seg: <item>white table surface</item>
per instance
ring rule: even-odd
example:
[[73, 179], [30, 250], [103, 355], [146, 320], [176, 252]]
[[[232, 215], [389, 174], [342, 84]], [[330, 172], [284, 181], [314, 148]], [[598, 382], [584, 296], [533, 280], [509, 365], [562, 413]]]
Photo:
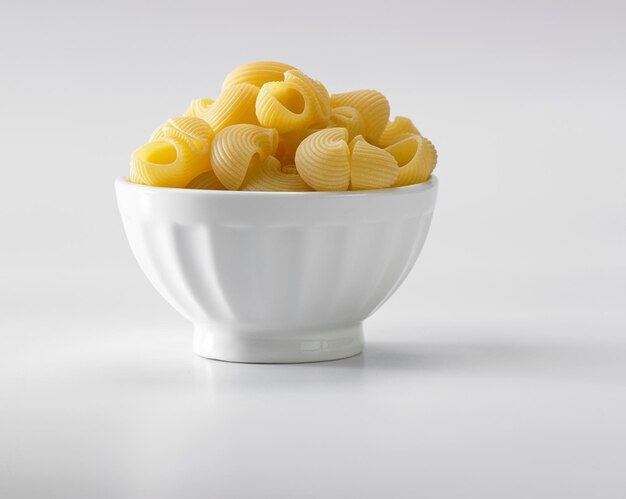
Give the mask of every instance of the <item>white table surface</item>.
[[[454, 315], [435, 305], [446, 287], [427, 293], [417, 283], [431, 274], [419, 264], [404, 290], [366, 323], [366, 353], [339, 362], [293, 365], [247, 365], [208, 361], [192, 354], [190, 327], [149, 287], [137, 269], [129, 269], [125, 277], [107, 272], [86, 273], [50, 272], [27, 279], [9, 279], [3, 291], [2, 346], [0, 353], [0, 497], [12, 498], [358, 498], [590, 498], [623, 498], [626, 494], [626, 346], [620, 309], [590, 316], [580, 313], [565, 321], [562, 314], [531, 312], [514, 314], [498, 301], [491, 317], [456, 302]], [[412, 295], [421, 303], [410, 314], [405, 311]]]

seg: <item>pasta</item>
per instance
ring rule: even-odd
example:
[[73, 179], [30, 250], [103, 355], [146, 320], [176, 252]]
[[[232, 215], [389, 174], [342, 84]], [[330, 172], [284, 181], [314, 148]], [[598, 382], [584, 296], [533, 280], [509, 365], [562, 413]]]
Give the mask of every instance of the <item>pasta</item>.
[[393, 186], [398, 178], [399, 172], [399, 168], [395, 158], [389, 152], [370, 144], [364, 140], [362, 136], [358, 136], [350, 143], [351, 157], [351, 190], [358, 190], [387, 188]]
[[274, 155], [281, 163], [283, 165], [295, 165], [295, 157], [296, 151], [302, 141], [307, 137], [318, 130], [312, 129], [303, 129], [287, 132], [280, 135], [277, 149]]
[[236, 190], [240, 188], [249, 169], [275, 152], [278, 142], [278, 135], [276, 130], [247, 124], [239, 124], [227, 127], [217, 133], [212, 143], [210, 157], [214, 172], [221, 183], [229, 190]]
[[150, 142], [170, 138], [184, 141], [194, 148], [203, 149], [210, 144], [215, 135], [213, 130], [204, 120], [192, 117], [185, 116], [183, 117], [171, 118], [165, 123], [157, 128], [150, 137]]
[[129, 176], [130, 182], [152, 186], [212, 190], [279, 191], [338, 191], [378, 189], [411, 185], [429, 180], [437, 162], [437, 152], [433, 144], [421, 134], [410, 118], [399, 116], [390, 121], [390, 105], [385, 96], [377, 91], [369, 89], [330, 94], [324, 85], [293, 66], [281, 62], [261, 61], [242, 65], [227, 74], [217, 99], [201, 98], [192, 101], [182, 117], [171, 118], [154, 131], [149, 142], [132, 152]]
[[399, 175], [395, 186], [403, 186], [423, 182], [429, 179], [437, 161], [437, 153], [435, 148], [429, 140], [419, 135], [415, 134], [387, 147], [386, 151], [390, 153], [396, 160], [399, 166]]
[[313, 80], [298, 70], [290, 70], [285, 73], [283, 82], [267, 82], [261, 88], [256, 103], [256, 115], [261, 126], [276, 128], [280, 134], [298, 129], [327, 124], [330, 113], [330, 99], [326, 90], [320, 83]]
[[213, 170], [209, 170], [203, 173], [202, 173], [190, 181], [186, 186], [186, 188], [196, 189], [213, 190], [227, 190], [221, 183]]
[[285, 72], [296, 68], [292, 66], [284, 63], [268, 61], [262, 61], [260, 62], [253, 62], [239, 66], [226, 76], [222, 86], [223, 88], [242, 83], [247, 83], [259, 87], [268, 82], [283, 81]]
[[199, 99], [192, 102], [187, 111], [190, 115], [203, 119], [217, 132], [228, 126], [235, 124], [258, 124], [255, 109], [257, 97], [259, 91], [257, 87], [248, 83], [243, 83], [224, 88], [219, 96], [214, 102], [209, 99]]
[[392, 121], [388, 122], [377, 142], [380, 147], [386, 147], [413, 134], [421, 135], [420, 133], [409, 118], [398, 116]]
[[213, 131], [207, 123], [197, 118], [183, 117], [173, 118], [155, 130], [149, 142], [133, 152], [131, 158], [131, 169], [130, 178], [133, 182], [162, 187], [185, 187], [191, 179], [203, 172], [210, 170], [210, 144], [213, 138]]
[[349, 134], [349, 140], [351, 140], [355, 137], [364, 133], [364, 127], [365, 127], [363, 118], [359, 111], [353, 107], [347, 106], [340, 106], [333, 109], [330, 116], [330, 125], [336, 127], [342, 127], [347, 129]]
[[208, 109], [214, 102], [214, 100], [207, 98], [200, 98], [198, 99], [194, 99], [190, 104], [184, 114], [184, 116], [198, 117], [202, 118], [205, 113], [207, 113]]
[[285, 191], [312, 191], [313, 189], [306, 184], [293, 166], [289, 166], [282, 168], [279, 160], [272, 156], [268, 156], [250, 171], [242, 186], [242, 190], [247, 191], [274, 191], [278, 192]]
[[348, 131], [344, 128], [336, 127], [321, 130], [304, 139], [296, 151], [296, 167], [305, 182], [316, 190], [343, 191], [348, 189], [350, 182], [350, 151], [348, 145]]
[[330, 101], [332, 107], [349, 106], [358, 110], [362, 115], [364, 122], [364, 138], [370, 142], [375, 143], [382, 133], [389, 119], [390, 111], [390, 107], [386, 98], [380, 93], [374, 90], [358, 90], [350, 92], [333, 94]]

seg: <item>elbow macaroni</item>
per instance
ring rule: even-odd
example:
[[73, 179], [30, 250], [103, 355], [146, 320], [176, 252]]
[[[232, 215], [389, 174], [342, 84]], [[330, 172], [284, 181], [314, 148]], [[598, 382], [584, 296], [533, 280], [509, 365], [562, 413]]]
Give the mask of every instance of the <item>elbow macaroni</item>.
[[382, 133], [377, 142], [378, 147], [386, 147], [402, 139], [414, 134], [420, 135], [418, 130], [409, 118], [398, 116], [394, 120], [387, 123]]
[[320, 83], [313, 80], [298, 70], [290, 70], [285, 73], [284, 81], [268, 82], [261, 87], [256, 103], [256, 115], [261, 125], [267, 127], [276, 128], [279, 133], [283, 133], [316, 125], [326, 125], [330, 114], [330, 99], [327, 91]]
[[340, 106], [333, 109], [330, 116], [330, 125], [334, 127], [342, 127], [347, 129], [349, 134], [349, 140], [351, 140], [358, 135], [363, 135], [365, 126], [363, 118], [361, 114], [356, 108], [348, 106]]
[[423, 182], [429, 179], [437, 161], [437, 153], [432, 143], [420, 135], [414, 134], [386, 148], [386, 151], [394, 157], [399, 167], [399, 174], [396, 186], [403, 186]]
[[359, 135], [350, 143], [351, 157], [351, 188], [354, 190], [377, 189], [390, 187], [394, 185], [398, 178], [399, 172], [399, 167], [393, 155], [383, 149], [377, 147], [368, 143], [363, 137]]
[[204, 172], [197, 176], [193, 179], [187, 184], [186, 188], [194, 189], [215, 190], [227, 190], [219, 180], [213, 170], [209, 170]]
[[218, 98], [214, 101], [207, 99], [199, 99], [192, 102], [187, 111], [191, 115], [205, 120], [212, 128], [216, 133], [230, 125], [239, 124], [259, 124], [256, 116], [255, 107], [259, 90], [257, 87], [248, 83], [242, 83], [224, 88]]
[[437, 152], [431, 142], [423, 137], [410, 119], [399, 115], [390, 122], [390, 106], [385, 96], [374, 90], [358, 90], [330, 95], [323, 84], [290, 65], [278, 62], [265, 61], [243, 64], [227, 75], [217, 100], [205, 98], [193, 100], [182, 117], [172, 118], [155, 130], [148, 143], [131, 153], [130, 182], [154, 186], [212, 190], [280, 191], [335, 191], [377, 189], [403, 186], [427, 181], [436, 165]]
[[331, 95], [331, 106], [335, 108], [342, 106], [349, 106], [358, 110], [362, 116], [364, 121], [364, 138], [370, 142], [375, 143], [382, 133], [388, 121], [390, 113], [390, 107], [388, 102], [384, 95], [374, 90], [359, 90], [355, 91]]
[[263, 61], [245, 64], [240, 66], [227, 75], [221, 88], [225, 88], [236, 84], [245, 83], [251, 84], [259, 87], [268, 82], [283, 81], [285, 72], [296, 68], [292, 66], [284, 63], [268, 61]]
[[210, 159], [210, 146], [214, 135], [213, 131], [207, 123], [200, 119], [191, 117], [171, 118], [153, 132], [149, 142], [133, 152], [131, 158], [131, 168], [130, 179], [134, 182], [149, 185], [164, 187], [185, 187], [191, 179], [211, 168]]
[[288, 166], [283, 168], [279, 160], [272, 156], [269, 156], [250, 171], [242, 186], [242, 190], [247, 191], [271, 191], [275, 192], [302, 191], [312, 191], [313, 189], [305, 183], [295, 168]]
[[347, 190], [350, 182], [350, 151], [348, 145], [348, 131], [344, 128], [335, 127], [322, 130], [315, 133], [303, 140], [296, 152], [296, 168], [306, 183], [318, 191], [342, 191]]
[[229, 126], [218, 133], [212, 143], [210, 154], [212, 167], [219, 181], [229, 190], [239, 190], [249, 169], [275, 152], [278, 142], [278, 134], [275, 129], [246, 124]]

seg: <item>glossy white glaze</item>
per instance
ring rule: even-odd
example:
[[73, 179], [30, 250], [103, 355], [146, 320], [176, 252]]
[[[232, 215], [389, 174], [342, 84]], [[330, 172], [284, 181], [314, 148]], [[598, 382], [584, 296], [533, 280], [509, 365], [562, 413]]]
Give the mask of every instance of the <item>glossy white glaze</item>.
[[337, 359], [357, 354], [363, 349], [361, 322], [389, 298], [411, 270], [425, 241], [436, 201], [437, 179], [419, 185], [385, 190], [336, 193], [270, 193], [214, 191], [159, 188], [135, 185], [120, 177], [116, 182], [117, 199], [127, 237], [139, 264], [153, 285], [174, 308], [195, 324], [195, 351], [201, 356], [238, 362], [304, 362]]

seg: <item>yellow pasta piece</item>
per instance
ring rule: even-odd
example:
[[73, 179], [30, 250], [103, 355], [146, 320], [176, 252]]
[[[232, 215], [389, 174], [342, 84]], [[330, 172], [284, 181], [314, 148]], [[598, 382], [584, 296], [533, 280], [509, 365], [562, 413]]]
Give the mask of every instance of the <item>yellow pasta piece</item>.
[[247, 124], [240, 124], [227, 127], [216, 134], [211, 146], [211, 164], [220, 182], [229, 190], [236, 190], [240, 188], [249, 169], [275, 152], [278, 142], [278, 134], [276, 130]]
[[292, 66], [281, 62], [266, 61], [254, 62], [242, 65], [236, 68], [227, 75], [221, 88], [225, 88], [236, 84], [247, 83], [260, 87], [267, 82], [280, 81], [284, 81], [284, 73], [289, 70], [296, 69]]
[[344, 191], [348, 189], [350, 182], [350, 151], [348, 145], [348, 131], [344, 128], [335, 127], [325, 129], [314, 133], [302, 141], [296, 152], [296, 168], [305, 182], [318, 191]]
[[399, 175], [395, 185], [400, 186], [409, 185], [423, 182], [429, 179], [436, 165], [437, 159], [437, 152], [433, 144], [428, 139], [416, 134], [408, 137], [387, 147], [386, 151], [390, 153], [396, 160], [399, 166]]
[[327, 92], [319, 83], [297, 70], [290, 70], [285, 73], [284, 82], [268, 82], [261, 87], [256, 103], [256, 114], [259, 121], [262, 126], [274, 128], [283, 133], [298, 129], [309, 128], [313, 125], [326, 124], [330, 113], [330, 102]]
[[351, 190], [358, 190], [388, 188], [394, 185], [398, 178], [399, 172], [399, 167], [394, 157], [388, 152], [376, 146], [369, 144], [362, 136], [358, 136], [350, 143], [351, 159]]
[[150, 140], [151, 142], [170, 138], [186, 141], [192, 148], [204, 151], [210, 144], [213, 139], [215, 134], [213, 130], [207, 122], [199, 118], [187, 116], [171, 118], [165, 123], [157, 128], [152, 134]]
[[349, 92], [336, 94], [331, 95], [331, 106], [334, 108], [342, 106], [348, 106], [356, 108], [362, 115], [364, 122], [364, 131], [363, 135], [366, 140], [375, 144], [382, 133], [389, 119], [390, 111], [390, 107], [388, 102], [384, 95], [374, 90], [358, 90]]
[[318, 107], [318, 111], [320, 119], [310, 127], [312, 128], [323, 128], [329, 125], [329, 120], [331, 112], [330, 95], [325, 86], [318, 80], [311, 79], [316, 94]]
[[213, 190], [227, 190], [221, 183], [213, 170], [209, 170], [199, 175], [193, 179], [187, 184], [186, 188], [196, 189]]
[[389, 121], [378, 140], [377, 143], [380, 147], [386, 147], [407, 137], [415, 134], [420, 135], [420, 133], [411, 120], [405, 117], [397, 116], [393, 121]]
[[203, 172], [210, 170], [210, 144], [214, 136], [213, 130], [207, 123], [200, 119], [192, 117], [178, 117], [170, 119], [154, 131], [149, 142], [133, 152], [131, 158], [131, 168], [129, 179], [132, 182], [161, 187], [185, 187], [191, 179]]
[[198, 99], [194, 99], [190, 104], [184, 114], [184, 116], [198, 117], [201, 118], [203, 114], [205, 114], [210, 106], [214, 103], [214, 100], [207, 98], [200, 98]]
[[359, 111], [353, 107], [349, 106], [340, 106], [332, 109], [330, 117], [330, 126], [337, 127], [342, 127], [347, 129], [349, 134], [349, 140], [351, 140], [358, 135], [362, 135], [364, 132], [364, 121]]
[[280, 135], [277, 149], [274, 155], [281, 163], [283, 165], [293, 165], [295, 162], [295, 157], [296, 151], [301, 142], [307, 137], [319, 130], [311, 129], [301, 129], [299, 130], [294, 130]]
[[185, 187], [191, 179], [210, 168], [208, 149], [202, 153], [193, 150], [191, 146], [183, 140], [168, 139], [148, 143], [133, 152], [131, 158], [131, 169], [130, 180], [147, 185], [163, 187]]
[[208, 122], [216, 133], [228, 126], [235, 124], [254, 124], [258, 125], [258, 121], [256, 117], [255, 106], [258, 93], [258, 87], [247, 83], [243, 83], [224, 88], [218, 98], [214, 102], [210, 99], [198, 99], [193, 101], [187, 110], [186, 114], [200, 118]]
[[277, 192], [296, 191], [312, 191], [313, 189], [305, 183], [295, 168], [291, 167], [282, 168], [279, 160], [272, 156], [268, 156], [251, 170], [245, 179], [241, 189], [245, 191], [273, 191]]

